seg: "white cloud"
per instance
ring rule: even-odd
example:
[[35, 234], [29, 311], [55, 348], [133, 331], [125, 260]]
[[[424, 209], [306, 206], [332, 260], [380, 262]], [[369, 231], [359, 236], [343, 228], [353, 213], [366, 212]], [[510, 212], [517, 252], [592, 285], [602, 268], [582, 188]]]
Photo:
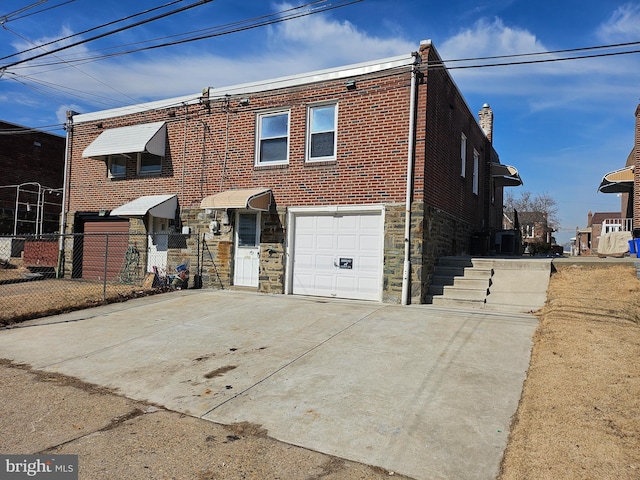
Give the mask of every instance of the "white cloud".
[[609, 19], [598, 28], [597, 33], [598, 37], [603, 41], [609, 43], [632, 41], [637, 41], [640, 33], [640, 4], [628, 3], [617, 8], [613, 13]]
[[[43, 67], [37, 78], [89, 94], [78, 97], [93, 97], [89, 108], [98, 109], [162, 98], [167, 98], [200, 92], [206, 86], [216, 87], [273, 78], [410, 52], [416, 50], [419, 45], [395, 37], [383, 38], [369, 35], [347, 21], [339, 21], [326, 14], [318, 14], [283, 22], [269, 28], [254, 30], [252, 41], [246, 44], [241, 54], [216, 55], [215, 40], [193, 44], [186, 54], [183, 48], [178, 56], [173, 49], [159, 50], [80, 65], [75, 68], [55, 68], [46, 73]], [[70, 58], [87, 55], [87, 47], [81, 46], [65, 51], [64, 56]], [[46, 43], [55, 36], [37, 39], [38, 44]], [[285, 3], [274, 7], [278, 11], [291, 7]], [[69, 35], [68, 30], [63, 29], [59, 36]], [[15, 47], [22, 49], [28, 47], [22, 44]], [[98, 96], [110, 97], [106, 102]]]
[[[360, 30], [354, 25], [347, 21], [338, 21], [326, 15], [312, 15], [285, 22], [270, 30], [270, 46], [274, 52], [284, 50], [297, 57], [302, 57], [305, 62], [311, 61], [316, 65], [313, 69], [358, 62], [373, 59], [409, 53], [416, 50], [419, 45], [415, 42], [411, 42], [395, 37], [385, 38], [370, 35]], [[292, 7], [288, 4], [281, 4], [277, 6], [280, 11]]]
[[506, 26], [500, 18], [496, 18], [491, 21], [484, 19], [478, 20], [472, 27], [463, 30], [440, 45], [439, 50], [445, 60], [450, 59], [470, 58], [492, 56], [539, 52], [547, 50], [535, 35], [525, 30]]

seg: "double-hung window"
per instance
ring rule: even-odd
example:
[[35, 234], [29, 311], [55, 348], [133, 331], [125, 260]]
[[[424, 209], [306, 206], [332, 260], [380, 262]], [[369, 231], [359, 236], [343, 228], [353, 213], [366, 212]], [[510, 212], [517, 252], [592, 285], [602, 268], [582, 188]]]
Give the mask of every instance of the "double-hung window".
[[276, 112], [265, 113], [258, 115], [258, 137], [256, 157], [256, 165], [265, 165], [284, 164], [288, 163], [289, 143], [289, 111], [280, 111]]
[[307, 141], [307, 161], [331, 161], [336, 159], [337, 127], [337, 104], [324, 104], [309, 107], [308, 112]]
[[479, 192], [479, 177], [478, 179], [479, 171], [479, 154], [474, 148], [473, 155], [473, 193], [477, 195]]
[[108, 176], [110, 178], [121, 178], [125, 176], [126, 172], [126, 168], [127, 156], [120, 154], [116, 154], [114, 155], [109, 155], [107, 160]]
[[462, 132], [461, 137], [460, 149], [461, 165], [461, 177], [465, 178], [466, 174], [466, 159], [467, 141], [467, 137]]
[[157, 175], [161, 174], [162, 166], [162, 157], [147, 152], [143, 152], [138, 154], [138, 175]]

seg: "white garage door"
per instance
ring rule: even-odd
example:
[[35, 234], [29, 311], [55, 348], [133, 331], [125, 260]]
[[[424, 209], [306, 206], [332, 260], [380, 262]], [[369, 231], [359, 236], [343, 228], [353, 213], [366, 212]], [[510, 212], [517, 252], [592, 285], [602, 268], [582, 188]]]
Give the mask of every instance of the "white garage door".
[[295, 215], [292, 278], [292, 293], [298, 294], [369, 300], [380, 300], [382, 284], [382, 247], [383, 229], [381, 212], [377, 211], [372, 213], [301, 214]]

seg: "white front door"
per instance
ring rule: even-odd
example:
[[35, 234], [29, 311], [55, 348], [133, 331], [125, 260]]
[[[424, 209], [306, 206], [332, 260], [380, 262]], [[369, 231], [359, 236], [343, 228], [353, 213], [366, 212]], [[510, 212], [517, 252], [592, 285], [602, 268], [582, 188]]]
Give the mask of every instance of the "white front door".
[[260, 231], [260, 216], [259, 212], [241, 212], [236, 214], [235, 238], [234, 277], [234, 285], [243, 286], [258, 287], [259, 273], [259, 265], [260, 257], [259, 253]]
[[155, 266], [159, 273], [171, 273], [166, 271], [168, 251], [169, 220], [151, 216], [149, 219], [149, 224], [147, 258], [147, 272], [153, 272]]
[[362, 213], [303, 214], [295, 215], [292, 278], [292, 293], [297, 294], [380, 301], [382, 284], [382, 252], [383, 222], [380, 212]]

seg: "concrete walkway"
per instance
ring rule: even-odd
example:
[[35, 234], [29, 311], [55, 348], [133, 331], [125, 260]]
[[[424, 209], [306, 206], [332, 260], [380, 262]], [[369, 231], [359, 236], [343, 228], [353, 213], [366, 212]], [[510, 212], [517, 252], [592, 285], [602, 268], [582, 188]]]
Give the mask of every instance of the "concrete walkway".
[[176, 292], [33, 321], [0, 332], [0, 357], [116, 389], [129, 398], [154, 402], [180, 412], [225, 424], [245, 421], [262, 425], [274, 439], [401, 473], [417, 479], [495, 479], [526, 374], [537, 320], [532, 315], [481, 311], [450, 310], [427, 305], [399, 306], [376, 303], [227, 291], [200, 290]]

